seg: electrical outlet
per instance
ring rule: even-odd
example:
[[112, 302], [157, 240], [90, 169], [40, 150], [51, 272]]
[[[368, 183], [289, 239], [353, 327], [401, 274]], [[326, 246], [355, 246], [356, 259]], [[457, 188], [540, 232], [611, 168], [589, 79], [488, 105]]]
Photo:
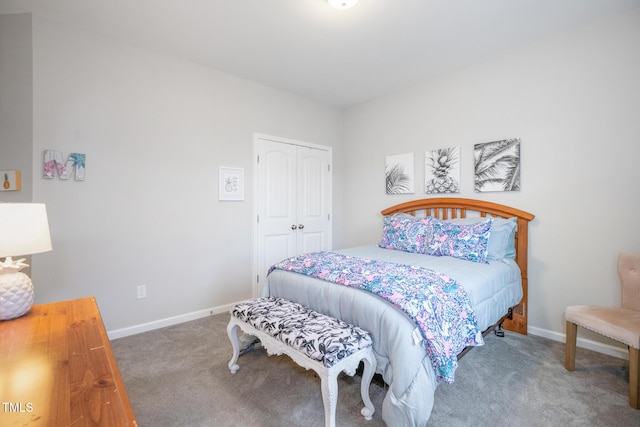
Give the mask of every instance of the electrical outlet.
[[141, 285], [137, 286], [137, 299], [147, 298], [146, 288], [146, 285]]

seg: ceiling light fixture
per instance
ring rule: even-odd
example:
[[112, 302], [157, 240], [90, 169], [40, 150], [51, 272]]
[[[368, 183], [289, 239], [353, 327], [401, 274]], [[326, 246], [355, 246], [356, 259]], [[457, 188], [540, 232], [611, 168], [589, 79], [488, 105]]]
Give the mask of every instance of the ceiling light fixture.
[[347, 9], [352, 7], [359, 1], [357, 0], [327, 0], [329, 4], [333, 7], [337, 9]]

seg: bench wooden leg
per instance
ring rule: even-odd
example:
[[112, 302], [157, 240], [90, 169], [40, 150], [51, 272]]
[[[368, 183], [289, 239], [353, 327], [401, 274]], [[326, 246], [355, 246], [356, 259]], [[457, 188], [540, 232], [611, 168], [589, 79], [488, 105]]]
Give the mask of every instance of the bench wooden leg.
[[640, 409], [640, 403], [639, 399], [640, 393], [640, 373], [639, 369], [640, 361], [640, 350], [633, 347], [629, 346], [629, 405], [635, 409]]
[[237, 324], [230, 322], [227, 327], [228, 335], [232, 345], [233, 350], [233, 354], [228, 366], [232, 374], [236, 373], [239, 369], [239, 365], [237, 363], [239, 356], [238, 326]]
[[566, 333], [565, 356], [565, 368], [569, 371], [575, 371], [576, 342], [577, 338], [577, 325], [571, 322], [566, 321]]
[[335, 423], [337, 400], [338, 391], [337, 378], [337, 374], [333, 375], [326, 370], [320, 374], [321, 380], [321, 388], [324, 407], [325, 421], [325, 427], [335, 427]]
[[371, 420], [374, 412], [375, 408], [370, 398], [369, 390], [371, 381], [375, 372], [376, 361], [375, 360], [375, 355], [371, 354], [363, 359], [364, 367], [361, 382], [361, 396], [365, 406], [361, 411], [366, 420]]

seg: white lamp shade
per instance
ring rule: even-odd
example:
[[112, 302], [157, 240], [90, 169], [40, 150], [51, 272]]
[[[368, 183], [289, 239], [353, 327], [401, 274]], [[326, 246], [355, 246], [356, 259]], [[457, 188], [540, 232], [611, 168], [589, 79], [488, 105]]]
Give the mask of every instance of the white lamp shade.
[[357, 0], [328, 0], [328, 3], [333, 7], [337, 9], [347, 9], [352, 7], [359, 1]]
[[0, 257], [12, 257], [22, 255], [26, 255], [44, 252], [52, 249], [49, 228], [45, 204], [35, 203], [0, 203]]

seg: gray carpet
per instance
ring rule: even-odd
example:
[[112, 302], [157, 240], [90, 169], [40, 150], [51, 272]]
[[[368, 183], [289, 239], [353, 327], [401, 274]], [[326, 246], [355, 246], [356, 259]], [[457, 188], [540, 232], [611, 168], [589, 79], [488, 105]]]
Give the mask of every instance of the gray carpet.
[[[228, 314], [221, 314], [112, 341], [112, 346], [140, 427], [230, 426], [241, 427], [324, 426], [324, 420], [319, 378], [311, 371], [305, 371], [285, 356], [268, 356], [260, 346], [239, 358], [240, 370], [233, 376], [226, 367], [232, 352], [226, 333]], [[461, 359], [454, 385], [442, 384], [438, 387], [429, 426], [640, 426], [640, 412], [628, 407], [628, 361], [578, 348], [575, 372], [564, 370], [564, 344], [542, 338], [508, 333], [504, 339], [488, 334], [485, 346], [473, 349]], [[383, 385], [371, 385], [371, 396], [376, 409], [373, 420], [367, 421], [360, 415], [361, 403], [359, 390], [360, 378], [341, 375], [339, 379], [337, 426], [385, 426], [380, 416], [381, 404], [386, 392]]]

